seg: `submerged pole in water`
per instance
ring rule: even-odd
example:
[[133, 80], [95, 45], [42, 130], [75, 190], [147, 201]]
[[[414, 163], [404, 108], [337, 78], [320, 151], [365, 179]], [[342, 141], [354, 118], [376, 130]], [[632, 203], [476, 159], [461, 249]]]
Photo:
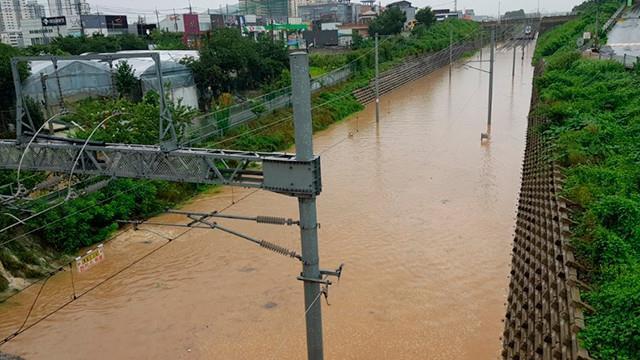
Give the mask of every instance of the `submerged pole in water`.
[[484, 42], [483, 35], [483, 30], [481, 29], [479, 33], [480, 33], [480, 59], [478, 60], [482, 61], [483, 57], [483, 49], [484, 45], [483, 40]]
[[513, 59], [512, 74], [512, 78], [516, 77], [515, 76], [516, 57], [517, 46], [514, 46], [513, 51]]
[[491, 130], [492, 115], [493, 97], [494, 68], [495, 58], [496, 34], [494, 29], [491, 34], [491, 38], [490, 61], [490, 69], [489, 94], [488, 115], [487, 132], [489, 134]]
[[379, 123], [379, 105], [380, 101], [379, 96], [379, 36], [377, 32], [375, 35], [375, 92], [376, 114], [376, 123]]
[[450, 37], [449, 56], [449, 73], [450, 77], [452, 76], [452, 72], [453, 56], [453, 30], [454, 29], [450, 28]]
[[[315, 196], [298, 197], [298, 201], [300, 217], [301, 247], [303, 261], [303, 270], [300, 279], [304, 281], [304, 292], [306, 329], [308, 360], [323, 360], [323, 342], [321, 308], [320, 296], [322, 295], [320, 285], [322, 278], [319, 266], [316, 197]], [[290, 55], [290, 63], [292, 82], [292, 98], [295, 134], [296, 160], [301, 161], [310, 161], [314, 159], [313, 148], [311, 104], [308, 54], [304, 52], [295, 52]]]
[[495, 28], [491, 33], [490, 61], [490, 65], [489, 78], [490, 76], [489, 85], [489, 93], [488, 108], [487, 129], [486, 133], [481, 133], [481, 141], [490, 139], [492, 118], [493, 96], [494, 69], [495, 56], [496, 36]]

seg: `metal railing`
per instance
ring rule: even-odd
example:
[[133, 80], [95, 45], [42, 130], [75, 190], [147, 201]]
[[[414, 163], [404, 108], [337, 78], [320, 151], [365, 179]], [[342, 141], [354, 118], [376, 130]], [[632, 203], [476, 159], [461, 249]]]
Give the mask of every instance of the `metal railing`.
[[602, 30], [604, 32], [608, 32], [613, 26], [626, 8], [626, 3], [623, 3], [607, 22], [603, 25]]
[[[286, 87], [232, 106], [199, 116], [193, 119], [181, 142], [182, 145], [191, 145], [212, 137], [221, 136], [227, 131], [256, 119], [262, 114], [267, 113], [290, 106], [292, 96], [291, 87]], [[353, 72], [351, 64], [347, 65], [320, 76], [311, 80], [311, 91], [316, 92], [324, 88], [334, 86], [345, 81], [351, 76]]]

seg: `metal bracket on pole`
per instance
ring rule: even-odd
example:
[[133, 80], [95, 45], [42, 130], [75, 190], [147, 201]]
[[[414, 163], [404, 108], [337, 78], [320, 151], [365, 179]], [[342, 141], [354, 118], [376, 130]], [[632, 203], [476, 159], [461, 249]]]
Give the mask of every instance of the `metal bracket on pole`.
[[297, 277], [297, 279], [306, 283], [317, 284], [322, 286], [320, 291], [328, 305], [330, 305], [328, 301], [329, 292], [329, 288], [333, 283], [327, 278], [330, 276], [335, 276], [339, 282], [343, 270], [344, 264], [341, 264], [337, 269], [333, 270], [320, 270], [321, 277], [320, 279], [303, 277], [303, 275]]

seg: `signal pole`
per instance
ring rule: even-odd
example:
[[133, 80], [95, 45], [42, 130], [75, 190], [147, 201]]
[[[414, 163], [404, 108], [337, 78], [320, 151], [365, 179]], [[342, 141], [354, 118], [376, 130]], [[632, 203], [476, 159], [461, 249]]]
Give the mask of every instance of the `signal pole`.
[[379, 94], [379, 36], [377, 32], [375, 35], [375, 87], [376, 109], [376, 124], [380, 123], [379, 122], [379, 105], [380, 101]]
[[[304, 282], [305, 312], [308, 360], [323, 360], [323, 340], [320, 296], [322, 295], [321, 289], [322, 277], [319, 266], [316, 201], [315, 195], [306, 197], [298, 196], [301, 236], [301, 249], [303, 261], [303, 270], [299, 279]], [[308, 54], [304, 52], [295, 52], [290, 55], [290, 64], [292, 80], [292, 98], [295, 134], [296, 154], [296, 161], [312, 161], [314, 157], [313, 153], [311, 105]]]

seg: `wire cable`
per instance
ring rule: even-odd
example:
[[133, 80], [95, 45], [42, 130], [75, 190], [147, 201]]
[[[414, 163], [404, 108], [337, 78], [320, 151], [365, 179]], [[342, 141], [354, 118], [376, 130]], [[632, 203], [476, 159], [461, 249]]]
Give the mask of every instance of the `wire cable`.
[[[0, 346], [4, 344], [43, 321], [77, 300], [81, 298], [88, 293], [94, 290], [108, 281], [114, 278], [143, 260], [147, 258], [182, 236], [191, 231], [189, 229], [170, 240], [150, 251], [141, 257], [132, 262], [86, 290], [77, 295], [77, 297], [73, 298], [47, 314], [33, 323], [25, 327], [28, 317], [25, 320], [20, 329], [8, 337], [0, 341]], [[35, 300], [32, 306], [35, 305]], [[45, 286], [46, 282], [41, 288]]]
[[73, 212], [50, 222], [35, 229], [33, 229], [27, 232], [8, 240], [6, 240], [0, 243], [0, 247], [4, 246], [12, 242], [25, 237], [33, 233], [44, 229], [52, 225], [70, 217], [78, 214], [98, 206], [119, 196], [125, 194], [138, 189], [143, 184], [138, 184], [127, 190], [118, 192], [107, 198], [100, 201], [95, 204]]
[[[169, 238], [154, 232], [153, 233], [168, 240], [167, 242], [152, 250], [113, 274], [109, 276], [93, 286], [74, 297], [70, 300], [61, 305], [33, 323], [25, 327], [25, 325], [37, 300], [37, 298], [32, 305], [27, 317], [18, 331], [1, 340], [0, 341], [0, 346], [8, 342], [20, 334], [28, 330], [63, 309], [76, 300], [82, 297], [123, 272], [162, 249], [169, 244], [193, 230], [193, 228], [189, 228], [175, 237]], [[258, 192], [261, 189], [255, 189], [238, 200], [223, 207], [220, 211], [225, 211]], [[40, 280], [31, 284], [26, 288], [21, 291], [6, 298], [1, 303], [15, 296], [40, 281]], [[37, 297], [38, 297], [49, 278], [56, 274], [51, 274], [43, 280], [46, 282], [42, 284]], [[123, 234], [122, 233], [118, 233], [108, 240], [109, 241]], [[74, 294], [75, 292], [75, 285], [74, 287]]]
[[[197, 135], [197, 133], [212, 127], [216, 127], [216, 129], [192, 139], [187, 140], [181, 143], [181, 145], [192, 144], [209, 136], [238, 126], [247, 122], [245, 121], [241, 123], [229, 124], [222, 128], [217, 128], [218, 123], [211, 123], [197, 129], [186, 135], [187, 136]], [[313, 81], [319, 81], [324, 78], [332, 76], [344, 70], [353, 65], [365, 57], [369, 56], [376, 49], [369, 49], [355, 59], [344, 65], [332, 70], [329, 73], [323, 74], [311, 79]], [[241, 107], [248, 102], [252, 102], [267, 97], [271, 94], [278, 93], [291, 89], [291, 86], [287, 86], [264, 95], [250, 99], [241, 104], [236, 105], [236, 107]], [[225, 111], [232, 111], [234, 106], [231, 107], [195, 117], [194, 120], [201, 118], [214, 116], [219, 113]], [[264, 106], [264, 103], [258, 103], [250, 107], [239, 111], [252, 111], [260, 107]], [[271, 102], [276, 101], [283, 101], [283, 97], [290, 96], [290, 92], [285, 95], [281, 95], [279, 99], [266, 100]], [[379, 43], [382, 44], [391, 38], [388, 38]]]

